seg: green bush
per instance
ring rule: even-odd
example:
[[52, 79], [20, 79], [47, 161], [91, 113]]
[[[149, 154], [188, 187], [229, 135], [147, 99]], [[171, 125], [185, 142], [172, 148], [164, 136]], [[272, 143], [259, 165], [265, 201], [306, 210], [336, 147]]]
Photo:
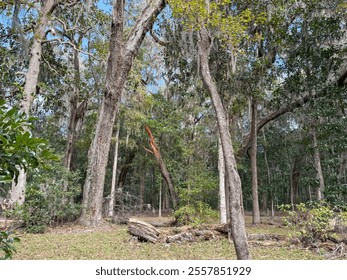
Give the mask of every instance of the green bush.
[[[61, 223], [75, 220], [80, 215], [80, 205], [74, 201], [80, 194], [81, 188], [78, 182], [80, 178], [76, 172], [71, 172], [67, 170], [58, 163], [53, 163], [31, 176], [26, 191], [26, 199], [24, 204], [17, 207], [6, 215], [9, 217], [23, 220], [27, 232], [34, 233], [42, 233], [46, 230], [47, 226], [53, 226]], [[63, 189], [67, 187], [67, 191]]]
[[326, 241], [332, 233], [334, 229], [335, 221], [336, 216], [333, 210], [329, 205], [324, 202], [316, 203], [318, 202], [309, 202], [305, 204], [303, 203], [294, 205], [294, 211], [289, 209], [293, 207], [290, 205], [285, 205], [279, 206], [280, 210], [284, 211], [289, 215], [283, 218], [284, 224], [290, 226], [294, 229], [299, 233], [300, 239], [303, 243], [307, 245], [315, 243], [319, 241]]
[[218, 212], [212, 209], [211, 208], [208, 204], [204, 203], [205, 202], [198, 201], [198, 202], [181, 207], [177, 210], [174, 213], [175, 218], [176, 222], [180, 225], [185, 225], [189, 224], [194, 225], [198, 225], [204, 223], [208, 223], [212, 222], [217, 219], [218, 219]]
[[11, 233], [7, 231], [0, 231], [0, 254], [2, 251], [2, 255], [0, 255], [0, 260], [4, 260], [11, 259], [13, 255], [16, 251], [15, 246], [14, 248], [14, 243], [19, 242], [20, 242], [20, 239], [17, 237], [10, 237]]

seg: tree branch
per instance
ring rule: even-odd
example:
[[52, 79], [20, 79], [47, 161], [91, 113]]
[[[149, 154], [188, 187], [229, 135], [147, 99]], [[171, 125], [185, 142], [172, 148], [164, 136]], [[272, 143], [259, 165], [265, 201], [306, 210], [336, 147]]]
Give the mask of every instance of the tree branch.
[[[307, 96], [301, 99], [287, 105], [275, 111], [271, 112], [267, 115], [258, 121], [257, 126], [257, 131], [258, 131], [268, 123], [273, 120], [274, 120], [280, 116], [292, 111], [296, 108], [298, 108], [302, 106], [310, 100], [314, 98], [315, 96]], [[237, 155], [240, 159], [245, 153], [246, 152], [251, 140], [251, 133], [247, 133], [244, 137], [242, 141], [241, 147], [237, 154]]]
[[170, 43], [167, 41], [165, 41], [161, 39], [154, 33], [153, 29], [150, 30], [150, 35], [151, 35], [155, 42], [162, 46], [166, 46]]

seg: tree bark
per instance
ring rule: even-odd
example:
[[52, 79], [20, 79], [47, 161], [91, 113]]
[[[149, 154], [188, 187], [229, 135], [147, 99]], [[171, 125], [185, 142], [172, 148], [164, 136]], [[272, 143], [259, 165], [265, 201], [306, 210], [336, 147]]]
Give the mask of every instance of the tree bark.
[[210, 71], [209, 63], [210, 47], [211, 43], [209, 35], [206, 29], [203, 26], [199, 32], [198, 45], [198, 52], [200, 64], [200, 69], [203, 81], [203, 82], [209, 93], [215, 110], [221, 141], [224, 157], [228, 183], [230, 190], [230, 195], [231, 229], [234, 244], [238, 260], [239, 259], [250, 259], [250, 254], [248, 246], [245, 224], [241, 203], [242, 190], [240, 177], [237, 168], [233, 148], [225, 111], [215, 83], [212, 79]]
[[[80, 80], [81, 82], [80, 73], [80, 66], [79, 53], [77, 49], [73, 49], [73, 61], [74, 77], [73, 90], [71, 94], [69, 102], [70, 104], [70, 116], [69, 120], [67, 140], [65, 154], [63, 159], [63, 163], [66, 168], [71, 171], [73, 168], [72, 161], [75, 148], [75, 144], [77, 140], [78, 135], [77, 126], [80, 121], [84, 119], [85, 114], [87, 107], [87, 100], [82, 101], [79, 105], [78, 101], [80, 97]], [[80, 36], [76, 45], [80, 45], [82, 42], [82, 36]]]
[[119, 135], [120, 127], [121, 126], [117, 125], [117, 129], [115, 139], [115, 147], [113, 163], [112, 176], [111, 186], [110, 199], [108, 216], [112, 217], [114, 214], [115, 197], [116, 191], [116, 183], [118, 160], [118, 153], [119, 139]]
[[296, 158], [293, 165], [291, 177], [291, 185], [292, 195], [291, 202], [292, 204], [296, 204], [300, 202], [298, 201], [299, 191], [299, 181], [301, 173], [300, 170], [300, 158]]
[[158, 148], [155, 142], [154, 137], [149, 127], [145, 125], [145, 129], [148, 134], [150, 138], [150, 142], [149, 142], [151, 149], [151, 150], [145, 149], [148, 151], [153, 154], [156, 159], [158, 165], [161, 173], [169, 189], [170, 194], [172, 202], [173, 208], [176, 209], [178, 204], [178, 197], [170, 176], [170, 175], [163, 160]]
[[319, 150], [317, 137], [315, 128], [313, 128], [312, 131], [313, 146], [314, 152], [314, 163], [317, 174], [317, 175], [319, 182], [319, 186], [317, 190], [317, 200], [319, 201], [324, 199], [324, 192], [323, 194], [325, 187], [324, 178], [321, 163], [321, 159]]
[[123, 91], [134, 60], [138, 53], [139, 49], [146, 34], [152, 27], [153, 23], [157, 16], [166, 5], [165, 0], [158, 0], [150, 1], [143, 9], [131, 30], [127, 38], [124, 29], [125, 0], [115, 0], [113, 9], [110, 40], [109, 47], [109, 55], [107, 64], [106, 79], [106, 84], [97, 120], [95, 136], [90, 148], [88, 156], [88, 165], [83, 194], [82, 211], [79, 222], [84, 225], [98, 226], [102, 219], [102, 203], [107, 160], [111, 141], [112, 131], [115, 121], [118, 108], [118, 104]]
[[226, 198], [226, 194], [225, 173], [225, 168], [223, 151], [220, 136], [218, 138], [218, 161], [219, 181], [219, 193], [220, 213], [220, 223], [222, 224], [227, 223], [227, 219]]
[[[36, 90], [40, 68], [40, 62], [42, 54], [42, 42], [45, 37], [46, 28], [48, 24], [50, 15], [53, 12], [59, 1], [50, 0], [46, 0], [39, 13], [39, 18], [37, 22], [35, 32], [34, 30], [33, 43], [31, 49], [31, 54], [30, 58], [27, 72], [25, 78], [25, 83], [23, 91], [23, 98], [20, 105], [22, 113], [23, 111], [28, 117], [30, 113], [30, 109], [33, 99], [33, 95], [36, 91]], [[26, 172], [22, 169], [20, 169], [17, 183], [13, 182], [12, 187], [10, 199], [12, 205], [16, 204], [21, 205], [25, 202]]]
[[258, 186], [257, 163], [257, 126], [257, 104], [256, 100], [252, 97], [251, 106], [251, 169], [252, 191], [252, 224], [260, 224], [260, 212], [259, 205]]
[[139, 198], [139, 205], [140, 211], [143, 211], [144, 201], [145, 182], [145, 176], [146, 174], [145, 169], [141, 169], [143, 170], [139, 170], [140, 177], [140, 181]]

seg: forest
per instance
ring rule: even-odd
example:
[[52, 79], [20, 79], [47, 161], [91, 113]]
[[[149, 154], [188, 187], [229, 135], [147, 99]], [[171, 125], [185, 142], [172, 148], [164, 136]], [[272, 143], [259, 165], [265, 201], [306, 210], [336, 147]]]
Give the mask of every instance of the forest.
[[[0, 2], [0, 258], [65, 259], [147, 259], [180, 259], [189, 258], [224, 259], [313, 259], [330, 258], [347, 259], [347, 4], [345, 0], [96, 0], [7, 0]], [[50, 255], [54, 241], [66, 250]], [[99, 249], [81, 247], [86, 243], [97, 244]], [[188, 243], [192, 251], [185, 256], [184, 247]], [[54, 233], [66, 234], [67, 243]], [[104, 240], [106, 244], [98, 245], [98, 239]]]

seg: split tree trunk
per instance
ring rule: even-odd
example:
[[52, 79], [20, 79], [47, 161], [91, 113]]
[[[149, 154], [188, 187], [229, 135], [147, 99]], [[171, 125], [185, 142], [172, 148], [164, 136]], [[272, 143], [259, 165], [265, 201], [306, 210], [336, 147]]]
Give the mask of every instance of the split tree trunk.
[[[25, 78], [25, 83], [23, 93], [23, 98], [21, 102], [21, 109], [28, 117], [30, 113], [30, 109], [33, 99], [33, 95], [36, 91], [36, 90], [40, 68], [40, 62], [42, 54], [42, 42], [45, 37], [46, 28], [48, 24], [50, 15], [54, 10], [57, 5], [58, 1], [52, 0], [46, 0], [39, 14], [39, 18], [37, 22], [35, 32], [34, 30], [33, 43], [31, 49], [31, 56], [29, 62], [28, 69]], [[22, 205], [25, 200], [26, 174], [24, 170], [20, 169], [17, 183], [12, 182], [12, 187], [10, 199], [11, 205], [17, 204]]]
[[134, 60], [138, 53], [139, 49], [146, 34], [151, 28], [155, 19], [165, 6], [166, 4], [165, 0], [155, 0], [148, 2], [140, 14], [129, 33], [124, 31], [125, 0], [115, 0], [113, 9], [111, 31], [109, 47], [109, 55], [107, 65], [106, 84], [97, 120], [95, 136], [90, 148], [88, 156], [88, 165], [83, 194], [82, 211], [79, 222], [84, 225], [98, 226], [102, 219], [102, 205], [106, 168], [112, 133], [118, 109], [118, 104], [125, 87], [126, 82]]
[[257, 164], [257, 104], [256, 100], [252, 97], [251, 106], [251, 166], [252, 188], [252, 224], [260, 224], [260, 213], [259, 204], [258, 187]]
[[170, 194], [172, 202], [173, 208], [176, 209], [178, 204], [178, 197], [170, 176], [170, 175], [163, 160], [158, 148], [155, 142], [154, 137], [149, 127], [145, 125], [145, 129], [148, 134], [150, 139], [149, 143], [151, 148], [151, 150], [145, 149], [148, 151], [153, 154], [156, 159], [158, 165], [161, 173], [169, 189]]
[[245, 223], [241, 203], [242, 190], [240, 177], [237, 168], [231, 138], [224, 108], [215, 83], [212, 79], [209, 66], [209, 59], [211, 42], [208, 32], [203, 26], [199, 33], [198, 48], [198, 52], [200, 64], [200, 69], [204, 85], [205, 85], [210, 95], [216, 114], [224, 157], [228, 183], [230, 189], [230, 193], [229, 197], [230, 201], [231, 223], [231, 230], [234, 244], [238, 260], [239, 259], [250, 259], [250, 255], [245, 227]]

